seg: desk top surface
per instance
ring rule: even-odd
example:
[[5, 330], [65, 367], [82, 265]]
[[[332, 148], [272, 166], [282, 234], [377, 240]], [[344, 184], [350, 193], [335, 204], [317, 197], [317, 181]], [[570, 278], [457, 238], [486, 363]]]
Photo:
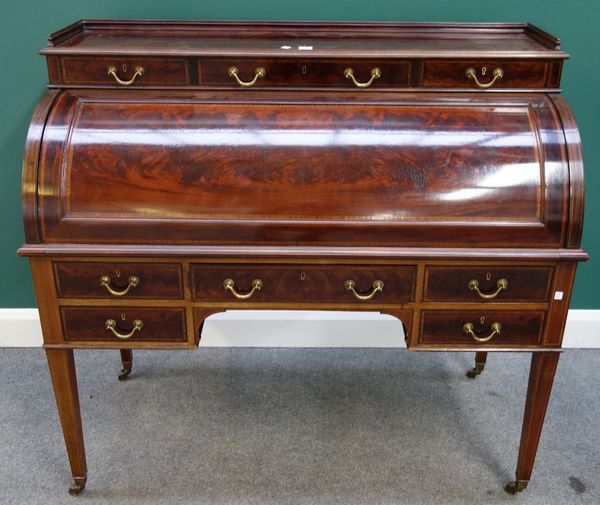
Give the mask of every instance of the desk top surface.
[[82, 20], [50, 35], [47, 47], [41, 50], [42, 54], [146, 54], [167, 55], [172, 54], [192, 56], [218, 54], [293, 57], [321, 57], [345, 55], [388, 57], [479, 57], [490, 55], [517, 58], [567, 58], [567, 54], [560, 50], [559, 39], [527, 23], [458, 24], [454, 23], [387, 23], [277, 22], [218, 22], [132, 20], [124, 21]]

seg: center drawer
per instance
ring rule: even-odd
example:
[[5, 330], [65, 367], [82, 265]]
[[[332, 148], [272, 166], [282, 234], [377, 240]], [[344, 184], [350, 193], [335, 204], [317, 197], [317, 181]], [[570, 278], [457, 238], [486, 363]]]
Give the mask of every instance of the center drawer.
[[[245, 87], [308, 87], [337, 87], [351, 89], [405, 87], [409, 87], [410, 69], [410, 62], [399, 60], [334, 60], [256, 59], [215, 58], [203, 60], [198, 66], [199, 72], [198, 81], [203, 85]], [[235, 69], [235, 73], [241, 82], [231, 73], [231, 69]]]
[[193, 296], [195, 300], [215, 302], [216, 301], [237, 302], [241, 301], [262, 302], [329, 302], [366, 304], [403, 303], [413, 301], [416, 273], [416, 268], [409, 266], [391, 266], [314, 265], [307, 266], [285, 265], [209, 264], [192, 264], [192, 276]]

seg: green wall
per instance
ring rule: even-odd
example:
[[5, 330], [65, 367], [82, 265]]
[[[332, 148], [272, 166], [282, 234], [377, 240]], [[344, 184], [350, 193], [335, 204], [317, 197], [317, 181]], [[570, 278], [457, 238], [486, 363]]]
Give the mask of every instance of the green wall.
[[91, 2], [84, 0], [2, 0], [0, 19], [2, 76], [0, 83], [2, 102], [2, 117], [0, 121], [0, 220], [2, 240], [0, 250], [0, 307], [30, 307], [35, 305], [27, 260], [15, 257], [15, 251], [23, 242], [20, 196], [21, 159], [28, 124], [34, 105], [42, 93], [46, 81], [45, 60], [36, 53], [45, 43], [49, 33], [82, 18], [246, 19], [283, 20], [480, 21], [528, 21], [561, 38], [562, 46], [571, 56], [564, 69], [563, 86], [564, 94], [574, 110], [582, 136], [586, 171], [587, 201], [583, 245], [593, 259], [578, 269], [573, 307], [581, 309], [600, 309], [600, 297], [595, 293], [600, 280], [600, 232], [597, 225], [600, 215], [600, 175], [596, 168], [600, 161], [600, 56], [600, 4], [592, 0], [507, 0], [499, 2], [475, 0], [304, 0], [298, 3], [273, 0], [213, 0], [209, 2], [195, 0], [98, 0]]

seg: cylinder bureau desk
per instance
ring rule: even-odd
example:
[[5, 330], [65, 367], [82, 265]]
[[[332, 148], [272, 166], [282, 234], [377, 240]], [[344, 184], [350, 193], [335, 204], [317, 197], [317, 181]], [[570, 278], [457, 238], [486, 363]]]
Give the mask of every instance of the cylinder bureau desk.
[[558, 39], [529, 24], [412, 24], [376, 23], [110, 21], [80, 21], [51, 35], [44, 50], [50, 86], [34, 110], [25, 150], [22, 192], [26, 242], [18, 253], [30, 260], [48, 362], [73, 478], [72, 495], [83, 491], [87, 475], [73, 348], [120, 349], [124, 379], [131, 371], [132, 349], [195, 349], [199, 345], [203, 321], [212, 314], [230, 309], [316, 309], [382, 312], [401, 320], [409, 351], [471, 351], [477, 354], [471, 378], [482, 372], [489, 351], [526, 351], [532, 358], [515, 480], [507, 485], [508, 492], [523, 491], [530, 478], [559, 355], [577, 262], [588, 258], [580, 247], [584, 198], [583, 170], [578, 129], [559, 88], [564, 59]]

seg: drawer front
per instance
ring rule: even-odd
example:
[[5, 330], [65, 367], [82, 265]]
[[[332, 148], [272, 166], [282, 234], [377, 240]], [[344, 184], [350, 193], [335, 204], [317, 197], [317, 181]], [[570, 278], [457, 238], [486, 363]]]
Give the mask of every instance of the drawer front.
[[96, 263], [80, 262], [56, 262], [54, 266], [54, 270], [58, 296], [66, 298], [140, 298], [183, 299], [183, 294], [181, 268], [179, 264], [156, 263], [108, 263], [100, 262]]
[[236, 67], [239, 79], [245, 82], [250, 82], [255, 78], [257, 68], [263, 68], [265, 72], [264, 76], [258, 78], [253, 86], [257, 88], [263, 87], [282, 86], [300, 87], [304, 86], [323, 87], [360, 88], [349, 77], [345, 77], [345, 70], [351, 68], [355, 79], [360, 84], [365, 84], [371, 79], [374, 69], [378, 69], [380, 76], [372, 81], [368, 88], [397, 87], [405, 87], [409, 86], [410, 63], [406, 61], [374, 60], [352, 61], [348, 60], [332, 61], [321, 61], [277, 60], [261, 59], [243, 60], [231, 58], [222, 59], [205, 59], [198, 66], [199, 71], [198, 82], [204, 85], [229, 86], [242, 87], [234, 77], [230, 76], [229, 68]]
[[[98, 341], [121, 342], [186, 342], [185, 321], [184, 308], [165, 309], [156, 307], [61, 307], [61, 315], [65, 340], [70, 341]], [[128, 338], [118, 338], [118, 334]], [[112, 325], [113, 331], [108, 327]]]
[[423, 296], [424, 301], [491, 302], [547, 302], [549, 298], [553, 269], [552, 267], [479, 266], [473, 267], [467, 266], [463, 267], [426, 266], [425, 288]]
[[[65, 56], [60, 59], [61, 80], [63, 84], [98, 84], [110, 86], [137, 87], [164, 85], [185, 85], [190, 83], [185, 58], [160, 58], [127, 56], [91, 57]], [[115, 67], [116, 76], [122, 81], [127, 82], [133, 79], [132, 83], [127, 85], [118, 83], [114, 76], [108, 73], [109, 67]], [[134, 77], [139, 66], [143, 69], [143, 74]]]
[[[541, 343], [545, 313], [541, 311], [519, 311], [483, 310], [449, 311], [426, 310], [421, 313], [421, 330], [418, 344], [430, 345], [485, 346], [492, 346], [507, 347], [525, 345], [537, 345]], [[471, 330], [473, 334], [469, 333], [464, 326], [468, 324], [472, 325]], [[499, 333], [494, 332], [496, 322], [500, 324]]]
[[[497, 60], [493, 61], [469, 60], [430, 60], [423, 63], [422, 87], [448, 87], [455, 88], [484, 89], [507, 88], [541, 88], [545, 86], [549, 63], [544, 61], [520, 61], [516, 60], [508, 61]], [[473, 78], [467, 77], [467, 70], [470, 68], [474, 69], [476, 78], [484, 88], [480, 87]], [[501, 69], [503, 74], [501, 78], [496, 79], [492, 86], [488, 86], [494, 78], [495, 69]]]
[[[413, 301], [416, 271], [414, 267], [402, 267], [331, 266], [263, 265], [252, 266], [236, 264], [220, 265], [192, 265], [193, 287], [194, 300], [235, 302], [239, 301], [262, 302], [327, 302], [365, 304], [400, 303]], [[224, 285], [226, 280], [233, 280], [233, 285], [227, 290]], [[254, 288], [252, 283], [260, 279], [260, 289]], [[355, 293], [345, 284], [352, 280]], [[236, 298], [236, 294], [245, 298]]]

